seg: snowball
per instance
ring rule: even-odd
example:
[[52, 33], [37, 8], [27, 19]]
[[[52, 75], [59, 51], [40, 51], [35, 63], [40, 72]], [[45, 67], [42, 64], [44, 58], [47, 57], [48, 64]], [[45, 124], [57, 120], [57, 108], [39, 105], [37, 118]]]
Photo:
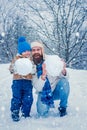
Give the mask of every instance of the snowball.
[[4, 31], [3, 33], [2, 31], [1, 36], [4, 37], [5, 35]]
[[26, 75], [32, 72], [32, 67], [33, 69], [31, 61], [27, 58], [21, 58], [19, 59], [15, 62], [15, 69], [18, 74], [22, 75]]
[[76, 107], [76, 111], [79, 111], [79, 107]]
[[47, 73], [52, 76], [59, 76], [59, 75], [63, 69], [63, 63], [60, 58], [56, 55], [48, 55], [50, 56], [46, 57], [46, 61], [45, 61]]
[[55, 51], [55, 48], [51, 49], [54, 51]]
[[1, 111], [5, 111], [5, 107], [3, 105], [1, 108]]
[[76, 36], [79, 37], [79, 32], [78, 33], [77, 31]]

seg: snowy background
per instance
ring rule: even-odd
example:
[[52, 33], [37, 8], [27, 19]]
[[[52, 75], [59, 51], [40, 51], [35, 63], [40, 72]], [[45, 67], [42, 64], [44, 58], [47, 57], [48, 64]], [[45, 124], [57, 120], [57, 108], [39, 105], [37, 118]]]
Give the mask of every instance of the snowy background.
[[37, 97], [35, 93], [35, 90], [33, 91], [34, 95], [34, 100], [32, 108], [31, 113], [32, 118], [26, 119], [22, 119], [18, 122], [13, 122], [10, 116], [10, 108], [11, 92], [12, 76], [9, 72], [8, 70], [9, 64], [0, 64], [0, 130], [79, 130], [87, 130], [87, 71], [85, 70], [75, 70], [67, 68], [70, 76], [69, 82], [70, 81], [71, 92], [70, 93], [68, 107], [67, 112], [68, 110], [68, 115], [64, 117], [60, 118], [58, 114], [58, 110], [57, 109], [58, 105], [58, 101], [55, 102], [55, 108], [50, 110], [50, 114], [48, 118], [36, 118], [36, 99]]
[[87, 0], [0, 0], [0, 52], [0, 63], [9, 63], [17, 53], [17, 39], [21, 36], [25, 36], [28, 42], [30, 43], [36, 40], [42, 41], [44, 44], [46, 54], [55, 54], [59, 56], [64, 59], [67, 64], [67, 68], [68, 67], [75, 69], [82, 69], [87, 70]]

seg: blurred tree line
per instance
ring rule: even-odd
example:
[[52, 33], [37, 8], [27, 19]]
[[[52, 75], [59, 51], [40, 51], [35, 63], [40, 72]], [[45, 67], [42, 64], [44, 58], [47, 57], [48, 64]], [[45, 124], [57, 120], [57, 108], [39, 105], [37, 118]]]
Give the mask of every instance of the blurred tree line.
[[80, 0], [82, 1], [76, 0], [37, 0], [39, 1], [33, 0], [4, 0], [0, 2], [0, 18], [1, 16], [0, 23], [0, 63], [6, 63], [11, 61], [11, 60], [17, 52], [17, 40], [19, 36], [25, 36], [29, 42], [31, 42], [35, 40], [42, 40], [44, 44], [46, 51], [46, 53], [52, 54], [56, 54], [63, 58], [67, 64], [67, 68], [68, 67], [79, 69], [87, 69], [87, 1], [85, 0]]

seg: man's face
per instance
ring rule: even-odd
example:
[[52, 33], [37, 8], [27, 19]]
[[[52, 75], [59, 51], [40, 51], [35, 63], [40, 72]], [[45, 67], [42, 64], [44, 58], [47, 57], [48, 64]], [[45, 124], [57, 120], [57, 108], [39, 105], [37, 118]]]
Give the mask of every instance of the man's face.
[[33, 60], [35, 64], [39, 64], [43, 59], [42, 48], [40, 47], [34, 47], [33, 46], [32, 51]]

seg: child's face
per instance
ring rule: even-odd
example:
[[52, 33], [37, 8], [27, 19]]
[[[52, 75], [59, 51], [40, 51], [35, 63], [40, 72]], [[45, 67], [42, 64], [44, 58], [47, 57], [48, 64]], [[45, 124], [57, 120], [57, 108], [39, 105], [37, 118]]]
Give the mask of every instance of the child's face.
[[22, 55], [24, 57], [30, 57], [31, 51], [25, 51], [27, 52], [23, 52]]

